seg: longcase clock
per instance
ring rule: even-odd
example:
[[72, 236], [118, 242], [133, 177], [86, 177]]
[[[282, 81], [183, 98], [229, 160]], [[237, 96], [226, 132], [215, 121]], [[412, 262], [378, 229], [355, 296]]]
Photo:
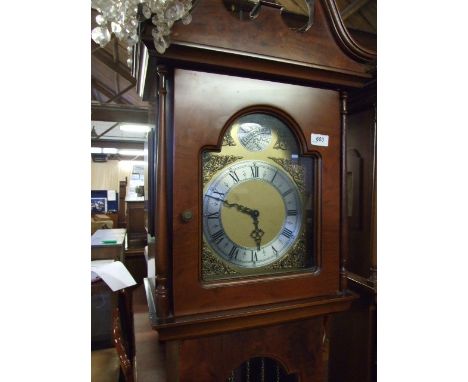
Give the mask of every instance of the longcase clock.
[[242, 22], [226, 9], [222, 1], [199, 1], [192, 14], [193, 20], [189, 26], [174, 26], [172, 46], [162, 55], [156, 53], [149, 38], [138, 46], [136, 72], [139, 79], [138, 88], [143, 97], [156, 96], [157, 118], [156, 198], [154, 205], [155, 246], [148, 249], [156, 264], [155, 277], [146, 279], [150, 318], [169, 359], [167, 373], [169, 381], [238, 381], [258, 378], [269, 381], [322, 381], [326, 380], [327, 315], [349, 308], [355, 296], [346, 290], [346, 162], [344, 158], [346, 126], [346, 89], [361, 86], [371, 77], [368, 73], [375, 55], [359, 47], [344, 30], [333, 0], [311, 2], [314, 9], [313, 22], [305, 33], [292, 30], [283, 22], [277, 9], [264, 6], [256, 20]]

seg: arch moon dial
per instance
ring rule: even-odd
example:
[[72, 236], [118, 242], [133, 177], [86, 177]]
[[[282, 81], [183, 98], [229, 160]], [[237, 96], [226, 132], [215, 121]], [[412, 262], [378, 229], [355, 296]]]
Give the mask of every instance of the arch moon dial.
[[240, 142], [247, 150], [252, 151], [263, 151], [270, 143], [272, 139], [272, 132], [269, 126], [263, 126], [257, 123], [246, 122], [240, 124], [238, 130], [237, 135]]
[[294, 182], [285, 171], [266, 162], [255, 160], [244, 160], [229, 166], [216, 176], [206, 187], [203, 198], [203, 232], [206, 241], [216, 253], [226, 261], [239, 267], [248, 268], [256, 268], [268, 265], [283, 257], [293, 245], [300, 233], [302, 225], [302, 205], [300, 195]]

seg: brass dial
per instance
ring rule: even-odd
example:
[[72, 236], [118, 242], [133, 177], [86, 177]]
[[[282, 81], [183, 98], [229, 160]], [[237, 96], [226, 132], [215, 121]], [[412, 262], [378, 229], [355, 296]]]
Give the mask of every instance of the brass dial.
[[239, 267], [248, 268], [256, 268], [268, 265], [284, 256], [294, 243], [300, 234], [302, 223], [302, 206], [300, 194], [295, 184], [287, 173], [280, 168], [264, 161], [254, 160], [244, 160], [227, 167], [222, 171], [208, 184], [204, 193], [203, 204], [203, 229], [205, 240], [215, 252], [226, 261]]

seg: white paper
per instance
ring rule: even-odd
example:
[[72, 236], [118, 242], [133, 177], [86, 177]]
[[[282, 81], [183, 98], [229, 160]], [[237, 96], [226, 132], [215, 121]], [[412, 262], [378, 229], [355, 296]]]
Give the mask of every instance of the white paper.
[[115, 201], [116, 199], [116, 191], [114, 190], [107, 190], [107, 200], [110, 201]]
[[93, 273], [101, 278], [112, 290], [112, 291], [116, 291], [136, 284], [136, 282], [132, 276], [123, 264], [120, 261], [98, 260], [96, 261], [92, 261], [91, 268], [91, 274], [93, 279]]
[[328, 135], [316, 134], [312, 133], [311, 136], [311, 143], [312, 145], [321, 146], [328, 146], [329, 137]]

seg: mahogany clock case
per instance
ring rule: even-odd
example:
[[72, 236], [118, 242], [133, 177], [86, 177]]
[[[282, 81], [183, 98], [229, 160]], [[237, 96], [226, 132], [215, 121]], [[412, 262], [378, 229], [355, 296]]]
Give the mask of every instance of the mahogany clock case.
[[[167, 117], [168, 125], [168, 152], [172, 161], [168, 175], [172, 228], [169, 234], [172, 239], [172, 308], [174, 316], [180, 316], [283, 302], [293, 299], [302, 299], [321, 296], [335, 296], [339, 290], [340, 238], [340, 212], [341, 136], [340, 93], [336, 91], [262, 80], [180, 69], [169, 72]], [[201, 271], [203, 194], [202, 173], [202, 154], [205, 149], [221, 149], [223, 135], [233, 121], [245, 113], [254, 111], [267, 112], [287, 121], [296, 137], [303, 155], [317, 157], [316, 191], [317, 221], [315, 226], [317, 270], [313, 272], [303, 272], [230, 280], [208, 284], [201, 281]], [[311, 133], [329, 135], [329, 146], [312, 146]], [[183, 211], [191, 211], [194, 217], [187, 222], [181, 218]]]

